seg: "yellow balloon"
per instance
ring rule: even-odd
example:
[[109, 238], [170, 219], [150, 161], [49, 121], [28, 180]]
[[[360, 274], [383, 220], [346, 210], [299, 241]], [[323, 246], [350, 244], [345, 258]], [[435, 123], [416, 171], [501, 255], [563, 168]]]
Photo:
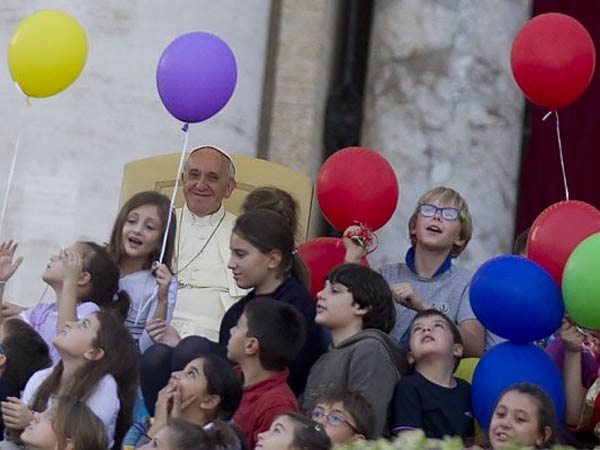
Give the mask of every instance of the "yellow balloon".
[[33, 14], [23, 20], [12, 35], [9, 45], [8, 54], [8, 63], [11, 75], [20, 88], [29, 97], [46, 97], [51, 96], [65, 89], [76, 79], [83, 69], [87, 55], [87, 39], [83, 29], [77, 21], [67, 14], [53, 10], [44, 10]]
[[454, 377], [460, 378], [470, 383], [472, 382], [473, 374], [476, 366], [479, 361], [479, 358], [462, 358], [457, 368], [454, 373]]

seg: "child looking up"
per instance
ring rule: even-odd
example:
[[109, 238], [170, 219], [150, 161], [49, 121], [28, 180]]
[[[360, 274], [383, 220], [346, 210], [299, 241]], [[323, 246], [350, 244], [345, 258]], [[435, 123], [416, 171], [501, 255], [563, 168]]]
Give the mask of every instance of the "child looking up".
[[132, 450], [149, 441], [153, 436], [157, 436], [170, 420], [175, 418], [200, 427], [207, 427], [216, 420], [227, 422], [231, 420], [240, 403], [242, 395], [242, 383], [239, 376], [225, 359], [215, 355], [204, 355], [189, 362], [184, 369], [173, 373], [167, 386], [159, 393], [155, 409], [155, 418], [137, 423], [132, 426], [123, 440], [123, 450]]
[[124, 434], [131, 424], [132, 411], [136, 390], [138, 369], [135, 344], [128, 330], [112, 314], [99, 311], [75, 322], [67, 322], [62, 330], [55, 338], [54, 343], [62, 358], [55, 367], [42, 370], [32, 375], [24, 389], [21, 400], [11, 397], [1, 404], [5, 427], [14, 430], [22, 430], [28, 426], [33, 416], [32, 411], [41, 412], [48, 408], [56, 396], [68, 396], [75, 400], [85, 402], [104, 424], [111, 448], [114, 441], [118, 446]]
[[[142, 352], [153, 343], [144, 328], [150, 319], [159, 319], [167, 322], [171, 320], [176, 301], [177, 283], [171, 273], [170, 266], [173, 256], [175, 241], [176, 219], [175, 214], [170, 211], [170, 200], [165, 196], [155, 191], [146, 191], [134, 195], [124, 204], [116, 218], [107, 250], [118, 266], [120, 275], [119, 287], [127, 292], [132, 300], [125, 322], [135, 340], [138, 341]], [[166, 230], [169, 214], [172, 214], [167, 237], [163, 264], [156, 265], [160, 257], [163, 238]]]
[[30, 424], [21, 435], [21, 439], [28, 449], [33, 450], [109, 450], [108, 441], [103, 423], [90, 409], [85, 403], [66, 398], [58, 398], [52, 406], [43, 412], [34, 414]]
[[489, 429], [489, 439], [492, 450], [497, 450], [511, 444], [519, 446], [533, 447], [538, 449], [549, 448], [556, 443], [557, 421], [553, 403], [545, 392], [536, 385], [525, 383], [519, 383], [508, 388], [502, 393], [498, 400], [493, 413]]
[[446, 436], [460, 436], [463, 440], [472, 438], [474, 434], [473, 425], [473, 417], [469, 383], [453, 376], [463, 352], [462, 340], [456, 325], [443, 314], [435, 310], [431, 309], [417, 313], [410, 326], [409, 362], [414, 364], [415, 372], [403, 378], [396, 387], [392, 403], [392, 431], [396, 433], [416, 429], [423, 429], [427, 437], [442, 439]]
[[259, 434], [257, 444], [255, 450], [328, 450], [331, 448], [331, 442], [321, 426], [315, 422], [298, 413], [288, 413], [281, 415], [274, 420], [268, 430]]
[[[41, 303], [20, 313], [18, 317], [24, 320], [35, 329], [50, 347], [50, 355], [55, 365], [61, 357], [52, 343], [57, 332], [62, 330], [67, 320], [73, 321], [99, 310], [113, 311], [124, 318], [129, 308], [129, 297], [126, 292], [118, 290], [119, 273], [116, 266], [103, 248], [94, 242], [77, 242], [52, 257], [42, 276], [43, 280], [56, 292], [56, 303]], [[20, 264], [21, 259], [13, 259], [17, 245], [11, 241], [0, 244], [0, 285], [5, 284], [12, 276]], [[76, 267], [70, 263], [77, 259]], [[66, 316], [60, 312], [61, 308], [66, 312]]]
[[389, 401], [392, 397], [394, 387], [404, 372], [404, 354], [387, 334], [393, 326], [395, 314], [391, 290], [381, 275], [369, 268], [354, 264], [344, 264], [333, 269], [327, 276], [324, 289], [318, 293], [316, 323], [329, 329], [332, 336], [332, 347], [313, 365], [308, 379], [304, 396], [303, 409], [307, 411], [314, 409], [319, 396], [329, 388], [340, 387], [361, 393], [374, 409], [376, 421], [375, 436], [381, 435], [387, 422]]
[[231, 336], [227, 346], [228, 358], [239, 364], [243, 378], [244, 389], [241, 403], [234, 416], [234, 422], [242, 431], [250, 448], [254, 448], [259, 433], [267, 430], [274, 418], [283, 413], [297, 411], [298, 407], [295, 396], [286, 382], [289, 372], [286, 365], [297, 355], [305, 340], [305, 328], [303, 316], [293, 306], [267, 297], [255, 299], [247, 304], [236, 326], [231, 329]]
[[136, 449], [141, 450], [240, 450], [240, 443], [234, 431], [226, 424], [222, 422], [217, 422], [212, 426], [208, 428], [203, 428], [180, 419], [174, 418], [169, 420], [168, 424], [159, 431], [152, 441]]
[[[421, 196], [414, 211], [409, 220], [408, 227], [411, 246], [406, 255], [405, 262], [387, 265], [381, 269], [381, 273], [390, 285], [396, 302], [396, 322], [391, 334], [403, 348], [407, 348], [409, 339], [408, 332], [409, 325], [417, 312], [433, 308], [445, 314], [458, 325], [464, 344], [465, 356], [480, 357], [484, 348], [485, 330], [475, 317], [470, 305], [469, 296], [469, 286], [472, 274], [453, 265], [451, 261], [463, 252], [471, 238], [473, 229], [472, 220], [466, 201], [455, 190], [445, 187], [436, 187]], [[358, 263], [366, 250], [350, 239], [345, 238], [346, 252], [346, 261]], [[345, 235], [354, 231], [350, 228]]]

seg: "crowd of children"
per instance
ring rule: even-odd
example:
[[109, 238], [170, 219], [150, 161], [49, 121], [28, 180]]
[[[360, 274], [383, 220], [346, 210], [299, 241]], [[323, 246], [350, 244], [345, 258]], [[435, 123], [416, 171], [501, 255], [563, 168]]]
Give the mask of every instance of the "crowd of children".
[[[452, 264], [470, 241], [474, 228], [466, 201], [454, 190], [440, 186], [421, 196], [408, 223], [410, 246], [403, 262], [385, 266], [378, 272], [359, 263], [366, 249], [350, 238], [344, 238], [346, 262], [331, 270], [315, 300], [307, 289], [308, 273], [296, 251], [297, 207], [291, 195], [276, 188], [259, 188], [248, 196], [231, 234], [229, 267], [238, 286], [250, 292], [228, 310], [222, 321], [218, 343], [201, 336], [180, 337], [170, 323], [176, 301], [177, 283], [169, 267], [174, 250], [176, 220], [167, 198], [153, 191], [136, 194], [123, 206], [116, 219], [108, 245], [79, 241], [52, 257], [42, 277], [55, 292], [55, 301], [20, 310], [15, 305], [0, 304], [0, 376], [1, 426], [4, 432], [0, 449], [96, 450], [125, 449], [327, 450], [338, 444], [388, 437], [419, 428], [429, 437], [460, 436], [468, 446], [474, 442], [475, 432], [469, 384], [453, 375], [462, 356], [478, 356], [499, 341], [476, 320], [469, 302], [470, 273]], [[566, 429], [558, 424], [552, 402], [540, 387], [524, 383], [510, 386], [497, 400], [485, 440], [488, 448], [499, 449], [511, 442], [543, 449], [562, 438]], [[566, 396], [566, 421], [573, 429], [593, 430], [600, 417], [594, 404], [596, 372], [582, 374], [586, 335], [566, 319], [558, 335]], [[21, 265], [15, 242], [0, 243], [0, 302], [5, 285]], [[158, 263], [164, 234], [166, 238], [163, 261]], [[150, 414], [134, 414], [134, 405]], [[171, 229], [165, 230], [171, 213]]]

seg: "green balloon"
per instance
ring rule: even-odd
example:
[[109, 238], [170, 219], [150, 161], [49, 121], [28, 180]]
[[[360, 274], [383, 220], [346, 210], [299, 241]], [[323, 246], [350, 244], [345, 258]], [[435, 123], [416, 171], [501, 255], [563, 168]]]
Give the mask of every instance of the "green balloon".
[[583, 327], [596, 330], [600, 329], [600, 233], [596, 233], [582, 241], [571, 254], [565, 266], [562, 281], [562, 291], [566, 309], [573, 321]]

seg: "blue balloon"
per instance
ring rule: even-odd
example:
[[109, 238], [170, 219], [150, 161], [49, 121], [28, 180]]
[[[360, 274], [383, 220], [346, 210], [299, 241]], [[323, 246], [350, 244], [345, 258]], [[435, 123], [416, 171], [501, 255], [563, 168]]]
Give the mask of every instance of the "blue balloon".
[[470, 300], [473, 311], [485, 328], [502, 337], [512, 341], [524, 343], [548, 337], [559, 328], [564, 314], [564, 306], [560, 290], [549, 274], [538, 264], [528, 259], [518, 256], [498, 256], [484, 263], [475, 274], [470, 284]]
[[508, 387], [517, 383], [526, 382], [538, 385], [549, 395], [553, 402], [559, 421], [564, 417], [564, 395], [562, 379], [556, 365], [544, 351], [532, 344], [521, 344], [506, 342], [496, 346], [484, 354], [477, 365], [473, 377], [471, 391], [474, 413], [479, 423], [484, 429], [488, 429], [495, 405], [500, 394]]

